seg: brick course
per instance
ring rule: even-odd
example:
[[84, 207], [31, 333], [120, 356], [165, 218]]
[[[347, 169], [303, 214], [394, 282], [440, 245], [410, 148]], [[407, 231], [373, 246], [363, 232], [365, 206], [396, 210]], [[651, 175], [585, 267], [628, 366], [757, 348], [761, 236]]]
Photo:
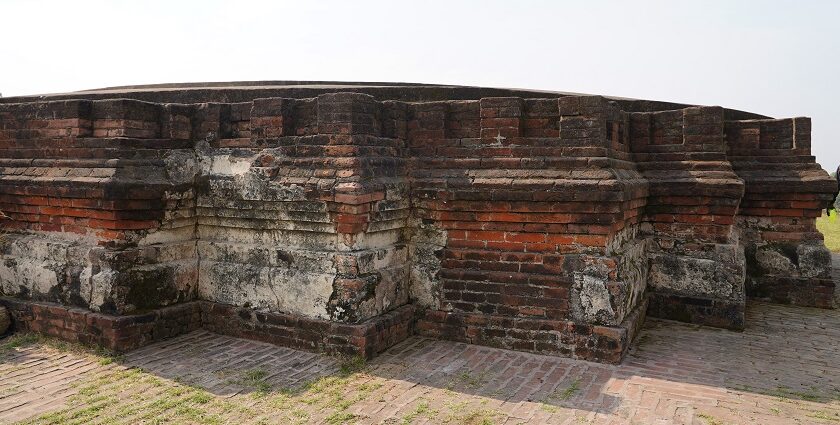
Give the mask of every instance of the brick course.
[[[202, 327], [305, 348], [372, 355], [412, 332], [412, 311], [418, 311], [420, 333], [464, 341], [613, 362], [620, 360], [645, 314], [735, 329], [743, 328], [747, 296], [831, 309], [835, 292], [828, 253], [813, 223], [837, 187], [810, 155], [810, 121], [806, 118], [774, 119], [728, 109], [553, 93], [448, 87], [359, 87], [352, 88], [211, 89], [179, 92], [126, 90], [121, 98], [91, 93], [0, 100], [0, 209], [11, 217], [3, 225], [12, 233], [2, 242], [1, 294], [23, 300], [60, 303], [117, 317], [200, 304]], [[299, 331], [270, 322], [274, 319], [301, 324]]]
[[117, 316], [91, 312], [87, 310], [51, 303], [24, 301], [8, 297], [1, 297], [0, 304], [10, 310], [17, 330], [36, 332], [73, 342], [104, 347], [119, 352], [124, 352], [198, 329], [206, 329], [217, 333], [263, 341], [289, 347], [333, 354], [356, 355], [369, 359], [413, 334], [414, 310], [411, 305], [404, 306], [363, 323], [350, 325], [280, 313], [256, 312], [251, 309], [202, 301], [193, 301], [140, 314]]

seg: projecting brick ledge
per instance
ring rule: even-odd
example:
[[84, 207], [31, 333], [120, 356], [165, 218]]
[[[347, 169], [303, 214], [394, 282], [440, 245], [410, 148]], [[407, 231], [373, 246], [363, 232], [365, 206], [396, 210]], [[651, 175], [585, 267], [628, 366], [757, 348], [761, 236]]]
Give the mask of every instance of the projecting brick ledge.
[[620, 363], [644, 321], [647, 302], [643, 302], [620, 326], [613, 327], [575, 323], [569, 321], [516, 319], [497, 316], [426, 311], [415, 324], [416, 314], [414, 305], [407, 305], [359, 324], [342, 324], [289, 314], [260, 312], [247, 308], [203, 301], [188, 302], [136, 315], [114, 316], [51, 303], [25, 301], [2, 296], [0, 303], [11, 311], [16, 329], [39, 333], [72, 342], [105, 347], [115, 351], [124, 352], [201, 328], [217, 333], [261, 341], [287, 347], [334, 354], [358, 355], [369, 359], [414, 334], [416, 329], [418, 334], [521, 351], [560, 355], [592, 361]]
[[294, 348], [335, 354], [358, 355], [368, 359], [409, 337], [413, 332], [415, 310], [413, 305], [406, 305], [358, 324], [345, 324], [309, 318], [291, 314], [259, 312], [248, 308], [208, 302], [200, 302], [202, 307], [202, 321], [204, 329], [223, 334], [257, 340]]
[[201, 309], [199, 303], [193, 302], [175, 305], [136, 315], [116, 316], [92, 312], [88, 310], [51, 303], [27, 301], [6, 297], [0, 297], [0, 305], [7, 307], [12, 315], [15, 329], [34, 332], [54, 337], [71, 342], [76, 342], [88, 345], [96, 345], [120, 352], [128, 351], [155, 342], [201, 328]]
[[648, 311], [651, 316], [692, 323], [735, 330], [743, 330], [745, 325], [744, 321], [745, 313], [745, 304], [740, 302], [732, 302], [724, 300], [716, 300], [675, 295], [652, 293], [650, 297], [650, 302]]
[[25, 330], [88, 345], [96, 345], [120, 352], [124, 352], [175, 336], [203, 328], [218, 333], [261, 341], [294, 348], [333, 354], [354, 355], [370, 358], [412, 335], [415, 310], [413, 305], [406, 305], [359, 324], [342, 324], [289, 314], [260, 312], [245, 308], [203, 301], [196, 301], [163, 308], [137, 315], [117, 316], [97, 313], [52, 303], [26, 301], [1, 296], [0, 304], [10, 310], [16, 330]]
[[832, 298], [837, 290], [837, 279], [825, 278], [807, 278], [783, 277], [769, 279], [753, 278], [748, 289], [752, 298], [778, 303], [831, 309], [835, 308]]
[[560, 320], [516, 319], [508, 317], [438, 311], [427, 311], [417, 322], [417, 331], [419, 335], [522, 351], [561, 356], [584, 360], [617, 364], [622, 360], [644, 322], [647, 308], [646, 299], [618, 326], [603, 326]]

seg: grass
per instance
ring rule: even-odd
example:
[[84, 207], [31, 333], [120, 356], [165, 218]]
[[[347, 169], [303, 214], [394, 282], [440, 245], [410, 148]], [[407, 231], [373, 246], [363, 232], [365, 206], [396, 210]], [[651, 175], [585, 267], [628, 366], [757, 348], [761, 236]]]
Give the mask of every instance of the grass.
[[548, 396], [549, 399], [554, 399], [562, 401], [566, 401], [573, 397], [580, 389], [580, 379], [576, 379], [571, 382], [569, 386], [561, 390], [560, 388], [556, 389], [553, 393]]
[[822, 403], [827, 403], [836, 401], [840, 401], [840, 391], [834, 391], [830, 394], [822, 393], [817, 387], [812, 387], [808, 389], [796, 390], [790, 388], [786, 386], [780, 385], [772, 389], [768, 389], [754, 388], [750, 386], [742, 385], [737, 385], [733, 387], [736, 391], [750, 392], [765, 395], [777, 398], [782, 401], [789, 400], [801, 400]]
[[[272, 370], [257, 367], [221, 370], [208, 373], [210, 377], [233, 386], [230, 393], [215, 394], [195, 385], [201, 379], [188, 379], [184, 376], [166, 378], [130, 365], [122, 358], [111, 353], [32, 334], [18, 334], [0, 341], [0, 359], [8, 352], [34, 346], [33, 352], [55, 349], [87, 356], [99, 366], [72, 386], [75, 392], [62, 408], [27, 420], [24, 424], [144, 423], [149, 424], [214, 424], [239, 423], [264, 424], [278, 423], [289, 424], [322, 423], [336, 425], [369, 421], [358, 404], [374, 407], [389, 402], [393, 387], [388, 385], [388, 378], [375, 375], [362, 357], [339, 358], [331, 374], [286, 388], [278, 388]], [[486, 398], [479, 403], [465, 399], [461, 392], [444, 390], [451, 401], [422, 397], [399, 416], [390, 418], [393, 424], [411, 424], [425, 421], [444, 424], [487, 425], [502, 423], [509, 419], [507, 415], [488, 406]], [[463, 370], [453, 375], [455, 385], [474, 391], [488, 382], [487, 372], [477, 373]], [[581, 380], [566, 381], [553, 395], [554, 402], [572, 399], [582, 388]], [[542, 409], [549, 413], [558, 413], [561, 407], [545, 404]]]
[[428, 401], [424, 399], [421, 399], [417, 406], [410, 412], [408, 414], [404, 415], [401, 421], [401, 425], [408, 425], [412, 423], [416, 418], [421, 416], [425, 416], [429, 418], [433, 418], [437, 411], [431, 409]]
[[580, 391], [580, 379], [574, 379], [567, 387], [563, 388], [558, 387], [550, 394], [540, 401], [540, 409], [551, 414], [559, 412], [560, 408], [552, 403], [567, 401]]
[[723, 425], [723, 422], [712, 416], [707, 414], [702, 414], [702, 413], [697, 416], [702, 419], [709, 425]]
[[72, 343], [55, 338], [34, 333], [24, 332], [20, 332], [12, 335], [0, 342], [0, 355], [16, 349], [38, 344], [49, 347], [55, 350], [63, 352], [68, 352], [85, 356], [93, 356], [99, 364], [104, 366], [116, 362], [120, 362], [124, 359], [122, 355], [111, 351], [101, 347], [92, 347], [76, 343]]
[[840, 252], [840, 217], [836, 217], [833, 219], [825, 215], [816, 219], [816, 223], [817, 229], [824, 235], [825, 241], [825, 245], [833, 252]]
[[[143, 423], [187, 423], [220, 424], [238, 422], [240, 418], [249, 418], [252, 422], [300, 424], [316, 421], [334, 425], [354, 423], [361, 418], [347, 410], [354, 404], [367, 399], [384, 384], [366, 373], [367, 366], [364, 359], [356, 357], [341, 359], [334, 374], [310, 381], [295, 389], [274, 389], [267, 381], [270, 373], [258, 368], [231, 372], [235, 378], [227, 381], [251, 390], [249, 399], [243, 395], [230, 398], [218, 397], [199, 387], [193, 386], [178, 378], [168, 379], [156, 376], [141, 369], [124, 365], [123, 358], [108, 352], [28, 333], [21, 333], [0, 341], [0, 354], [39, 344], [44, 349], [55, 349], [92, 357], [101, 367], [100, 372], [84, 378], [73, 386], [77, 391], [66, 404], [70, 407], [46, 413], [28, 420], [21, 424], [83, 424], [93, 421]], [[418, 415], [426, 412], [421, 408]]]
[[4, 340], [0, 346], [0, 353], [4, 353], [12, 350], [16, 348], [20, 348], [35, 344], [43, 341], [45, 337], [32, 333], [17, 333]]
[[[454, 402], [446, 403], [446, 407], [450, 410], [449, 414], [439, 418], [440, 422], [446, 424], [477, 425], [491, 425], [504, 422], [502, 414], [495, 410], [472, 406], [465, 400], [460, 402]], [[432, 412], [437, 414], [437, 411]]]
[[[347, 358], [336, 365], [335, 372], [292, 388], [273, 388], [267, 381], [271, 376], [266, 370], [258, 368], [234, 371], [230, 369], [227, 382], [252, 390], [249, 397], [247, 392], [230, 396], [218, 396], [177, 378], [169, 379], [157, 376], [138, 368], [119, 363], [103, 365], [98, 373], [85, 378], [76, 385], [76, 394], [71, 397], [66, 408], [44, 414], [29, 420], [23, 424], [82, 424], [91, 423], [202, 424], [250, 423], [261, 424], [277, 423], [290, 424], [322, 423], [334, 425], [364, 422], [366, 417], [356, 413], [350, 408], [360, 402], [376, 403], [384, 401], [383, 397], [389, 390], [384, 379], [370, 374], [365, 360], [358, 358]], [[506, 417], [498, 411], [485, 408], [486, 400], [480, 406], [472, 406], [465, 401], [444, 406], [433, 407], [431, 400], [420, 398], [414, 408], [392, 423], [409, 424], [422, 420], [429, 420], [446, 424], [489, 425], [502, 422]], [[12, 341], [13, 345], [36, 344], [43, 340], [28, 337]]]
[[242, 378], [237, 382], [241, 385], [253, 388], [254, 390], [253, 397], [258, 398], [263, 397], [269, 393], [271, 389], [271, 385], [265, 380], [268, 374], [265, 370], [259, 369], [253, 369], [244, 372]]
[[833, 422], [840, 422], [840, 416], [836, 413], [831, 413], [823, 411], [816, 411], [806, 415], [809, 417], [823, 420]]
[[446, 389], [451, 391], [459, 384], [463, 385], [464, 388], [475, 389], [482, 385], [486, 382], [486, 376], [488, 375], [488, 371], [481, 372], [478, 376], [473, 376], [470, 372], [465, 370], [460, 373], [451, 380], [447, 385]]

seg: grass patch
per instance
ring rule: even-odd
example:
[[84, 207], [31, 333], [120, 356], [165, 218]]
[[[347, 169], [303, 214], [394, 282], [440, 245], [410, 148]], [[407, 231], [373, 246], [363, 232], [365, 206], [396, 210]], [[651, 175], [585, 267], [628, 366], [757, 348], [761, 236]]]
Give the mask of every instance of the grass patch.
[[749, 392], [775, 397], [783, 401], [787, 399], [795, 399], [813, 402], [826, 402], [840, 400], [840, 392], [834, 391], [833, 394], [823, 394], [815, 387], [805, 390], [794, 390], [785, 386], [778, 386], [773, 389], [765, 389], [755, 388], [744, 385], [737, 385], [733, 387], [736, 391]]
[[[112, 365], [119, 357], [86, 349], [101, 364], [109, 364], [72, 385], [76, 392], [67, 402], [66, 407], [28, 420], [26, 424], [85, 424], [93, 421], [104, 424], [117, 423], [174, 424], [197, 423], [215, 425], [240, 422], [244, 418], [253, 423], [305, 424], [309, 423], [348, 424], [368, 420], [361, 410], [355, 407], [362, 403], [375, 405], [379, 402], [385, 402], [387, 391], [381, 391], [388, 381], [370, 373], [363, 358], [347, 357], [336, 362], [332, 374], [284, 388], [272, 388], [267, 381], [272, 380], [269, 368], [231, 369], [214, 372], [209, 375], [224, 383], [234, 383], [254, 390], [250, 392], [215, 395], [200, 387], [190, 384], [184, 377], [166, 378], [142, 369], [122, 364]], [[506, 415], [487, 406], [487, 399], [480, 403], [453, 403], [442, 406], [433, 406], [430, 399], [420, 398], [416, 403], [389, 420], [396, 425], [428, 421], [447, 424], [484, 425], [504, 422]], [[34, 344], [49, 345], [42, 336], [23, 334], [2, 342], [3, 347], [18, 347]], [[481, 385], [484, 380], [482, 375], [459, 374], [456, 379], [467, 387]], [[58, 346], [66, 350], [76, 350], [78, 346], [64, 343]]]
[[360, 356], [354, 356], [347, 358], [343, 358], [339, 366], [340, 374], [345, 375], [349, 375], [354, 373], [363, 371], [367, 366], [366, 360]]
[[560, 410], [558, 406], [551, 404], [551, 401], [567, 401], [580, 391], [580, 379], [575, 379], [570, 383], [568, 387], [562, 388], [558, 388], [539, 402], [540, 409], [548, 413], [556, 413]]
[[348, 412], [340, 411], [342, 412], [335, 412], [330, 415], [325, 419], [326, 423], [333, 425], [337, 425], [342, 424], [353, 422], [357, 417], [357, 416]]
[[481, 425], [493, 425], [502, 422], [498, 419], [503, 416], [500, 412], [494, 410], [483, 408], [470, 408], [465, 401], [460, 403], [452, 403], [448, 406], [452, 412], [443, 418], [442, 422], [446, 424]]
[[236, 382], [240, 384], [254, 389], [253, 397], [260, 398], [265, 396], [271, 391], [271, 385], [265, 380], [268, 375], [267, 371], [260, 369], [251, 369], [243, 373], [241, 381]]
[[193, 403], [200, 404], [206, 404], [212, 401], [213, 399], [212, 395], [211, 395], [205, 391], [201, 390], [195, 394], [190, 397], [189, 401]]
[[484, 371], [475, 376], [472, 375], [467, 369], [452, 378], [446, 386], [446, 390], [451, 391], [459, 385], [463, 386], [463, 388], [471, 389], [475, 389], [486, 383], [488, 381], [487, 376], [490, 371]]
[[267, 375], [267, 371], [260, 369], [253, 369], [245, 372], [245, 379], [252, 382], [257, 381], [264, 380]]
[[16, 333], [5, 339], [1, 345], [0, 343], [0, 354], [17, 348], [21, 348], [43, 342], [44, 338], [41, 335], [33, 333]]
[[779, 386], [776, 390], [776, 395], [791, 398], [797, 398], [808, 401], [816, 402], [831, 399], [818, 393], [814, 387], [809, 390], [803, 391], [795, 391], [783, 386]]
[[840, 217], [833, 218], [833, 220], [826, 215], [824, 215], [816, 219], [816, 225], [818, 230], [824, 235], [825, 241], [825, 245], [833, 252], [840, 252]]
[[417, 406], [410, 412], [402, 417], [401, 422], [402, 425], [407, 425], [412, 423], [416, 418], [421, 416], [425, 416], [431, 419], [437, 411], [431, 409], [428, 401], [424, 399], [421, 399]]
[[828, 421], [833, 422], [840, 422], [840, 414], [836, 413], [831, 413], [823, 411], [816, 411], [806, 415], [809, 417]]
[[697, 414], [699, 418], [704, 420], [707, 424], [708, 425], [724, 425], [724, 423], [716, 418], [710, 415], [700, 413], [702, 414]]
[[124, 356], [104, 348], [96, 346], [88, 346], [77, 343], [73, 343], [31, 332], [22, 332], [16, 333], [4, 340], [0, 345], [0, 354], [5, 353], [18, 348], [22, 348], [34, 345], [42, 345], [63, 352], [68, 352], [95, 358], [100, 365], [106, 365], [118, 362], [122, 362]]
[[548, 398], [562, 401], [566, 401], [573, 397], [580, 389], [580, 379], [576, 379], [571, 382], [569, 386], [561, 390], [559, 389], [555, 390]]

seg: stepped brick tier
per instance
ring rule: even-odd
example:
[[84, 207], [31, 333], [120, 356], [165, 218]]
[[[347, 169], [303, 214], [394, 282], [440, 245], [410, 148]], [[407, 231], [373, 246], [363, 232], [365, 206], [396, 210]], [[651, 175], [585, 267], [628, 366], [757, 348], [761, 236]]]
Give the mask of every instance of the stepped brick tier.
[[836, 300], [830, 255], [814, 222], [838, 187], [811, 155], [809, 118], [776, 119], [723, 108], [540, 91], [381, 83], [261, 82], [123, 87], [65, 94], [0, 99], [0, 208], [8, 217], [0, 247], [1, 303], [10, 307], [18, 327], [123, 350], [198, 328], [309, 349], [372, 356], [413, 333], [513, 349], [619, 363], [646, 315], [734, 329], [743, 328], [747, 297], [832, 309]]

